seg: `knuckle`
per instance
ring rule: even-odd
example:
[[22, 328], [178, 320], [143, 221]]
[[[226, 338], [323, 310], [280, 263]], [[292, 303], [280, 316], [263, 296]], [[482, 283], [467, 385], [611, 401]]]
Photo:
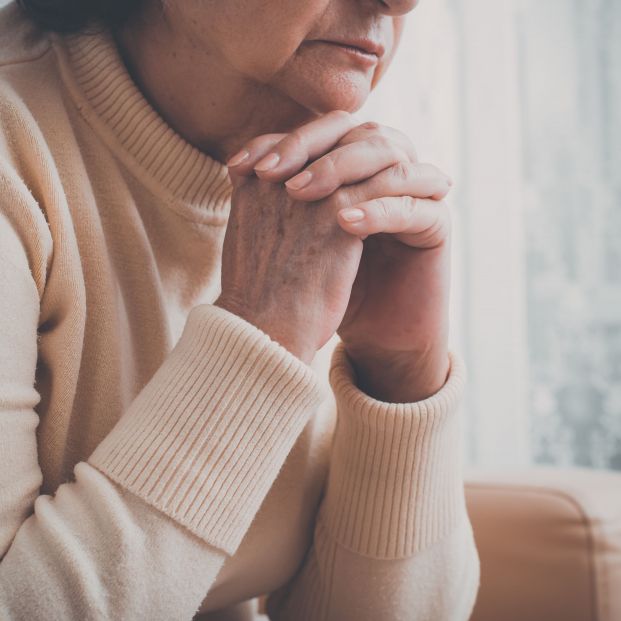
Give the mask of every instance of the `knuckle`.
[[374, 121], [369, 121], [362, 123], [359, 127], [362, 129], [370, 131], [381, 131], [382, 129], [380, 124]]
[[433, 223], [425, 230], [421, 234], [421, 238], [426, 246], [430, 248], [439, 246], [447, 241], [451, 235], [452, 229], [452, 221], [448, 207], [443, 201], [437, 201], [434, 206], [438, 213]]
[[391, 167], [390, 171], [394, 179], [398, 181], [405, 181], [409, 179], [411, 174], [411, 168], [408, 163], [401, 161]]
[[296, 151], [305, 150], [307, 145], [306, 136], [302, 130], [295, 130], [285, 139], [283, 140], [282, 145], [285, 149], [290, 149]]
[[376, 134], [368, 138], [369, 143], [374, 147], [387, 154], [393, 159], [395, 163], [402, 160], [409, 160], [409, 156], [402, 146], [393, 140], [390, 136], [383, 134]]
[[417, 216], [418, 199], [411, 196], [402, 196], [399, 205], [399, 218], [401, 225], [405, 228], [407, 227], [416, 220]]
[[375, 202], [377, 213], [380, 219], [384, 221], [389, 219], [391, 214], [390, 207], [387, 200], [383, 198], [378, 198]]
[[435, 231], [433, 231], [432, 238], [435, 238], [436, 242], [436, 245], [441, 245], [445, 243], [450, 238], [452, 230], [451, 225], [450, 219], [441, 218], [438, 223]]
[[313, 173], [321, 187], [325, 189], [335, 190], [341, 183], [341, 176], [339, 172], [338, 155], [335, 153], [330, 153], [317, 160], [306, 169]]
[[338, 177], [338, 167], [339, 157], [338, 152], [330, 152], [320, 160], [323, 169], [322, 174], [332, 178]]
[[373, 146], [379, 149], [384, 150], [393, 150], [394, 146], [392, 142], [386, 135], [382, 134], [374, 134], [368, 138], [368, 142]]
[[419, 205], [418, 200], [418, 199], [412, 196], [405, 196], [404, 199], [404, 206], [406, 210], [408, 213], [416, 210]]
[[426, 163], [418, 162], [413, 168], [413, 172], [416, 177], [421, 177], [428, 176], [432, 171], [432, 165]]
[[333, 207], [336, 212], [340, 211], [351, 206], [351, 201], [347, 191], [344, 189], [339, 189], [331, 195], [330, 200]]

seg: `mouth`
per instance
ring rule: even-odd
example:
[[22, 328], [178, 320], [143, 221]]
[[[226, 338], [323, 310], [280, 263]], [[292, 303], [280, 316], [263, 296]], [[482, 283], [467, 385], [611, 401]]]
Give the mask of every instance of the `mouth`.
[[327, 44], [347, 54], [352, 58], [357, 60], [362, 63], [368, 65], [373, 65], [377, 64], [384, 54], [385, 50], [383, 45], [370, 39], [360, 38], [354, 39], [330, 40], [316, 40], [311, 43]]
[[353, 49], [369, 56], [375, 56], [379, 59], [384, 55], [385, 51], [384, 46], [380, 43], [368, 38], [351, 38], [353, 39], [331, 40], [326, 40], [325, 42]]

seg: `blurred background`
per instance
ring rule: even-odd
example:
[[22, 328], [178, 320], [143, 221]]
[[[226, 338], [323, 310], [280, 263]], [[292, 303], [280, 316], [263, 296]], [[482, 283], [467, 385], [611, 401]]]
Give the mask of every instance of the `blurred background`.
[[421, 159], [437, 164], [457, 181], [449, 200], [455, 221], [452, 344], [466, 356], [470, 379], [465, 408], [468, 462], [486, 467], [519, 466], [535, 463], [621, 469], [621, 149], [621, 3], [615, 0], [423, 0], [411, 16], [398, 58], [362, 113], [406, 131], [417, 145]]
[[455, 222], [451, 345], [465, 357], [469, 371], [468, 393], [464, 407], [467, 462], [486, 467], [522, 466], [537, 463], [621, 469], [621, 150], [617, 147], [621, 142], [621, 3], [617, 0], [422, 0], [410, 18], [400, 50], [390, 70], [360, 114], [400, 129], [412, 138], [422, 160], [437, 164], [457, 182], [450, 198]]

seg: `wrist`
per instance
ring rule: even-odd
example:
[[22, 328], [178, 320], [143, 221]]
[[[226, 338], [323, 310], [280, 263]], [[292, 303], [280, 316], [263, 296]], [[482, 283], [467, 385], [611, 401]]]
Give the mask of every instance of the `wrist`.
[[269, 319], [264, 318], [258, 314], [252, 312], [243, 305], [236, 302], [232, 299], [221, 295], [213, 304], [232, 313], [251, 324], [260, 330], [272, 340], [282, 346], [299, 359], [306, 364], [310, 365], [316, 352], [311, 343], [301, 337], [304, 331], [289, 330], [285, 321], [276, 320], [273, 316]]
[[420, 401], [430, 397], [439, 391], [447, 381], [450, 370], [450, 362], [447, 345], [442, 345], [420, 352], [394, 352], [382, 350], [372, 350], [345, 346], [347, 354], [356, 376], [356, 386], [371, 397], [380, 401], [392, 403], [410, 403]]

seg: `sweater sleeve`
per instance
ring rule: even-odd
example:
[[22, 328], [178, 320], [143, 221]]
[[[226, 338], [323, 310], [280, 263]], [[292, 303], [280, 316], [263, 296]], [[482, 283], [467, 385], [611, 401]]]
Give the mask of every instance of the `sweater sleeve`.
[[42, 476], [37, 456], [38, 395], [35, 386], [40, 295], [27, 256], [34, 245], [22, 243], [31, 233], [0, 211], [0, 618], [31, 621], [44, 618], [53, 621], [124, 619], [187, 620], [196, 612], [227, 557], [233, 555], [295, 441], [322, 398], [314, 371], [257, 329], [224, 310], [205, 304], [191, 310], [179, 343], [88, 459], [74, 466], [75, 480], [60, 485], [54, 495], [39, 494]]
[[460, 449], [460, 424], [457, 410], [463, 390], [465, 370], [461, 357], [452, 352], [449, 377], [442, 389], [430, 398], [412, 404], [389, 404], [374, 400], [355, 386], [355, 373], [340, 342], [333, 353], [330, 378], [337, 405], [337, 421], [329, 473], [314, 532], [313, 542], [302, 565], [292, 580], [267, 598], [266, 606], [270, 621], [317, 621], [399, 619], [446, 621], [468, 620], [473, 607], [479, 581], [479, 562], [465, 505]]

